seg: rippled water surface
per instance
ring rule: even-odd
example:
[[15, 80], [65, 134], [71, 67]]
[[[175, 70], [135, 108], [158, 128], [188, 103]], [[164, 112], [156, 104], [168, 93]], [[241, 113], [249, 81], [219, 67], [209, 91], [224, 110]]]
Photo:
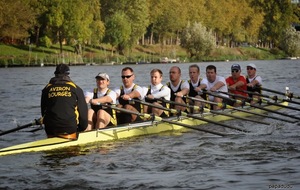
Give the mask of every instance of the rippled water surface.
[[[231, 134], [227, 137], [219, 137], [195, 131], [191, 131], [184, 133], [168, 133], [127, 139], [114, 142], [99, 143], [83, 147], [75, 147], [52, 152], [27, 153], [0, 157], [0, 189], [122, 189], [280, 189], [300, 189], [300, 127], [299, 123], [288, 123], [268, 118], [252, 117], [258, 120], [270, 122], [271, 126], [238, 120], [224, 122], [230, 125], [245, 128], [251, 131], [247, 134], [228, 129], [224, 132]], [[40, 110], [39, 106], [41, 90], [53, 75], [55, 67], [44, 67], [40, 68], [0, 68], [0, 130], [4, 131], [31, 122], [34, 118], [39, 118]], [[257, 65], [259, 74], [263, 77], [265, 87], [283, 92], [288, 85], [295, 94], [300, 95], [299, 71], [300, 65], [300, 60], [277, 60], [275, 61], [252, 61]], [[71, 66], [71, 78], [85, 90], [89, 90], [95, 86], [94, 76], [99, 72], [107, 72], [111, 79], [111, 88], [118, 87], [121, 82], [120, 73], [123, 66]], [[0, 136], [0, 149], [11, 145], [45, 138], [45, 131], [27, 132], [31, 129]], [[151, 69], [158, 67], [166, 74], [163, 82], [167, 82], [169, 69], [172, 64], [150, 64], [148, 65], [131, 65], [136, 72], [136, 82], [143, 86], [147, 86], [150, 80], [149, 73]], [[230, 75], [230, 66], [235, 62], [217, 62], [215, 63], [199, 63], [203, 77], [206, 65], [213, 64], [217, 66], [218, 74], [225, 76]], [[183, 79], [188, 79], [188, 64], [178, 64], [182, 70]], [[300, 112], [284, 108], [281, 112], [300, 117]], [[211, 124], [206, 126], [222, 131], [220, 127]], [[240, 62], [245, 74], [245, 67], [250, 62]], [[289, 119], [289, 118], [275, 114], [269, 114], [281, 118]], [[289, 104], [294, 107], [300, 107], [296, 104]]]

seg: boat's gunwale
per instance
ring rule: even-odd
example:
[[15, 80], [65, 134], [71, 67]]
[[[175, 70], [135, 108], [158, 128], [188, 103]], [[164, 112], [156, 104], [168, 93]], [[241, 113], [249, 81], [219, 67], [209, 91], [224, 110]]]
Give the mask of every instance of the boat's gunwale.
[[[175, 125], [177, 130], [187, 130], [184, 126], [169, 124], [165, 122], [161, 121], [144, 121], [146, 122], [133, 123], [111, 128], [107, 128], [98, 130], [87, 131], [79, 133], [78, 139], [74, 141], [75, 140], [70, 140], [56, 137], [52, 138], [44, 139], [39, 140], [12, 146], [0, 149], [0, 156], [5, 155], [26, 152], [46, 151], [51, 150], [51, 151], [57, 149], [66, 147], [68, 146], [57, 146], [56, 148], [55, 145], [64, 144], [70, 144], [70, 146], [76, 146], [83, 145], [95, 142], [102, 141], [101, 139], [97, 139], [97, 141], [80, 142], [87, 136], [92, 136], [89, 134], [96, 133], [94, 139], [99, 137], [100, 133], [107, 135], [112, 134], [111, 140], [120, 139], [117, 135], [118, 133], [135, 130], [142, 130], [146, 131], [147, 128], [152, 127], [158, 127], [161, 125], [169, 126], [168, 127], [169, 130], [165, 130], [165, 132], [171, 130], [175, 130]], [[167, 119], [174, 121], [183, 122], [194, 121], [196, 125], [200, 120], [190, 118], [185, 116], [175, 116]], [[196, 114], [205, 117], [211, 117], [215, 119], [219, 116], [219, 118], [225, 118], [225, 120], [231, 119], [227, 116], [222, 116], [215, 113], [203, 113], [201, 114]], [[221, 112], [236, 114], [242, 113], [238, 110], [226, 109]], [[27, 145], [42, 142], [46, 142], [49, 141], [55, 141], [52, 143], [32, 146], [30, 147], [24, 147]], [[253, 108], [246, 106], [242, 109], [249, 110], [258, 110], [257, 108]], [[266, 105], [267, 108], [271, 107], [274, 109], [281, 109], [273, 105]], [[288, 102], [283, 102], [284, 105], [288, 105]], [[48, 148], [37, 149], [43, 147], [48, 147]], [[250, 114], [244, 113], [244, 115], [252, 115]], [[208, 123], [202, 121], [201, 124]], [[54, 146], [52, 150], [49, 146]], [[149, 134], [146, 132], [144, 132], [144, 135]], [[140, 136], [139, 134], [132, 136]], [[29, 151], [23, 151], [27, 149]], [[148, 133], [151, 134], [156, 134], [154, 133]], [[259, 110], [263, 112], [265, 111]]]

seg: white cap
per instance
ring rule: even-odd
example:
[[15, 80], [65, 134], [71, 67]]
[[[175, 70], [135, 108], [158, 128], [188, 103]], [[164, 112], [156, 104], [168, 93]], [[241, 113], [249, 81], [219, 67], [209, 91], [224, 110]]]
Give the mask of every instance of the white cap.
[[100, 73], [94, 78], [101, 78], [105, 79], [109, 81], [109, 76], [105, 73]]
[[247, 65], [247, 67], [251, 67], [255, 69], [256, 69], [256, 65], [252, 63], [251, 63]]

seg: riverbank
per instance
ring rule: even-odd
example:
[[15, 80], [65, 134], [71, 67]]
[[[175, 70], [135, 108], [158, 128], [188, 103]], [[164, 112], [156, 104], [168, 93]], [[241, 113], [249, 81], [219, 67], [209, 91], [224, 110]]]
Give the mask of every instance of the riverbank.
[[108, 45], [103, 44], [99, 46], [95, 47], [88, 46], [84, 47], [81, 55], [75, 53], [73, 46], [63, 46], [63, 51], [61, 54], [58, 46], [54, 45], [49, 48], [43, 47], [36, 47], [32, 45], [23, 45], [21, 46], [0, 44], [0, 67], [46, 66], [52, 66], [62, 62], [71, 65], [105, 65], [128, 64], [160, 63], [189, 62], [221, 61], [253, 60], [263, 60], [282, 59], [287, 57], [280, 51], [278, 49], [277, 51], [252, 47], [242, 47], [230, 48], [221, 46], [217, 48], [208, 56], [201, 57], [201, 60], [192, 59], [187, 55], [186, 51], [179, 46], [169, 45], [162, 46], [160, 45], [136, 46], [131, 52], [127, 52], [123, 55], [119, 54]]

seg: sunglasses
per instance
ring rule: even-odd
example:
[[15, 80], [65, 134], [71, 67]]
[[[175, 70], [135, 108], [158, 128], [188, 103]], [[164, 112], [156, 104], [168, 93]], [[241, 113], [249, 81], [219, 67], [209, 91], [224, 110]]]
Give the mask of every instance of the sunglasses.
[[251, 67], [247, 67], [247, 70], [253, 70], [255, 69]]
[[128, 78], [127, 79], [131, 77], [133, 75], [126, 75], [128, 76], [123, 75], [122, 76], [121, 75], [122, 79]]
[[238, 73], [240, 71], [238, 70], [233, 70], [230, 72], [234, 73]]

